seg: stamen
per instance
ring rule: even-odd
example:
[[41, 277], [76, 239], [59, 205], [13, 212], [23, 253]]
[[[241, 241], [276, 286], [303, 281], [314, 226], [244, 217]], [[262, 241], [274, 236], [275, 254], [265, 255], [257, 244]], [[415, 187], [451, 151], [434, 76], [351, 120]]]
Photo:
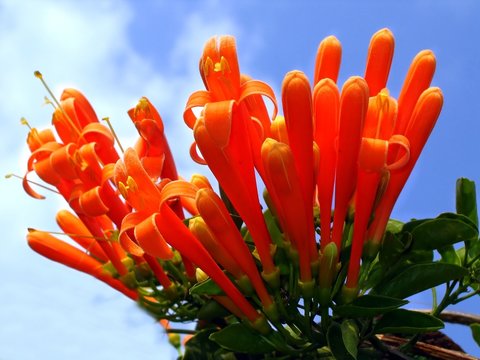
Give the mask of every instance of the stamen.
[[47, 91], [48, 92], [55, 103], [62, 112], [70, 124], [70, 125], [75, 132], [76, 130], [76, 132], [79, 137], [81, 133], [80, 131], [72, 120], [68, 115], [59, 102], [43, 78], [43, 76], [40, 71], [39, 72], [38, 70], [34, 72], [35, 77], [36, 77], [40, 80]]
[[30, 129], [28, 130], [32, 130], [32, 128], [30, 124], [29, 123], [26, 118], [22, 117], [21, 116], [20, 123], [23, 125], [27, 126]]
[[118, 137], [111, 124], [109, 117], [105, 117], [101, 119], [106, 122], [109, 128], [113, 135], [115, 140], [117, 143], [122, 153], [124, 153], [124, 149], [121, 144]]
[[56, 107], [54, 103], [46, 96], [44, 98], [44, 105], [52, 105], [53, 108], [56, 109]]
[[223, 76], [224, 74], [225, 76], [225, 72], [229, 73], [230, 71], [230, 67], [228, 62], [226, 58], [222, 56], [220, 60], [220, 62], [216, 62], [213, 67], [214, 72], [221, 72]]
[[102, 241], [106, 239], [103, 237], [99, 237], [91, 235], [85, 235], [70, 233], [61, 232], [53, 231], [40, 230], [33, 228], [26, 228], [29, 233], [33, 232], [48, 233], [46, 234], [56, 235], [67, 236], [73, 238], [73, 237], [82, 238], [89, 238]]
[[209, 74], [211, 69], [214, 69], [215, 66], [212, 59], [209, 57], [208, 56], [204, 63], [203, 68], [203, 72], [206, 78]]
[[[40, 183], [27, 179], [26, 180], [26, 181], [37, 186], [49, 191], [54, 192], [52, 193], [60, 194], [60, 192], [52, 188], [46, 186]], [[8, 179], [13, 177], [21, 180], [25, 179], [23, 177], [12, 173], [10, 173], [5, 175], [5, 178]]]

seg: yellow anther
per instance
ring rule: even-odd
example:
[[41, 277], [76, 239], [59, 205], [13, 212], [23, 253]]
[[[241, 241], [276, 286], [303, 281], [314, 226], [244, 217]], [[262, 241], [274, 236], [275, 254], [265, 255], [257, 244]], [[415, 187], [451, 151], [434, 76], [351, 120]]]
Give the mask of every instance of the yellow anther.
[[149, 104], [147, 98], [143, 97], [139, 99], [137, 106], [137, 108], [142, 110], [146, 110], [150, 107], [148, 106]]
[[230, 72], [230, 68], [228, 62], [226, 58], [222, 56], [220, 60], [220, 62], [215, 63], [214, 67], [214, 71], [217, 72], [221, 72], [223, 76], [226, 72], [228, 73]]
[[81, 171], [83, 171], [88, 167], [88, 163], [84, 160], [79, 151], [75, 151], [75, 152], [72, 158], [75, 164], [79, 167]]
[[43, 76], [39, 71], [35, 71], [34, 74], [42, 83], [45, 88], [55, 103], [61, 111], [67, 120], [70, 126], [77, 134], [78, 135], [80, 135], [80, 131], [73, 121], [72, 120], [65, 111], [58, 100], [57, 100], [55, 96], [43, 78]]
[[211, 68], [212, 70], [214, 69], [214, 65], [213, 60], [209, 57], [208, 56], [203, 65], [203, 72], [205, 77], [207, 77], [209, 75]]
[[129, 191], [134, 192], [138, 191], [138, 187], [134, 179], [130, 176], [128, 176], [127, 179], [127, 187]]
[[53, 108], [56, 109], [56, 107], [54, 103], [46, 96], [44, 98], [44, 105], [52, 105]]
[[124, 199], [127, 199], [128, 194], [128, 190], [124, 183], [123, 182], [119, 182], [118, 185], [118, 189], [120, 193]]
[[26, 118], [22, 117], [21, 116], [20, 122], [21, 124], [27, 126], [31, 131], [32, 129], [32, 128], [28, 122]]

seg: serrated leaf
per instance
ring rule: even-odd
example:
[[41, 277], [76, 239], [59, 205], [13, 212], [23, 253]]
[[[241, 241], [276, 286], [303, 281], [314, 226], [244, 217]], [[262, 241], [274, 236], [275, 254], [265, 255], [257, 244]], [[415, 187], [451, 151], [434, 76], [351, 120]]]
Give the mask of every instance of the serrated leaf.
[[402, 299], [455, 279], [459, 279], [467, 275], [468, 271], [463, 267], [451, 264], [438, 262], [433, 263], [415, 264], [407, 267], [400, 273], [387, 281], [383, 281], [372, 290], [372, 294], [382, 295]]
[[[327, 342], [330, 350], [334, 356], [335, 359], [339, 359], [352, 360], [356, 359], [356, 355], [352, 355], [349, 350], [351, 346], [347, 347], [344, 340], [344, 336], [341, 325], [336, 322], [332, 323], [327, 332]], [[346, 331], [345, 335], [347, 338], [350, 334]], [[350, 343], [350, 340], [347, 341]]]
[[463, 241], [470, 241], [475, 239], [479, 236], [477, 230], [473, 227], [460, 219], [456, 218], [439, 217], [425, 222], [416, 227], [411, 233], [413, 238], [412, 248], [415, 250], [433, 250], [445, 247]]
[[260, 334], [255, 332], [239, 322], [228, 326], [220, 331], [211, 334], [209, 338], [210, 340], [214, 341], [222, 347], [235, 352], [253, 354], [262, 354], [272, 352], [275, 350]]
[[402, 309], [397, 309], [385, 314], [377, 323], [374, 328], [374, 333], [390, 333], [413, 334], [435, 331], [444, 327], [443, 322], [439, 319], [428, 314]]
[[211, 278], [208, 279], [202, 282], [198, 283], [193, 286], [189, 289], [190, 294], [203, 295], [224, 295], [224, 293], [221, 289]]
[[390, 297], [369, 294], [357, 298], [350, 304], [339, 306], [334, 309], [334, 314], [346, 317], [351, 317], [355, 318], [362, 317], [372, 317], [383, 314], [407, 304], [409, 301]]
[[478, 323], [472, 323], [474, 324], [470, 324], [470, 328], [472, 332], [472, 336], [475, 341], [479, 347], [480, 345], [480, 324]]

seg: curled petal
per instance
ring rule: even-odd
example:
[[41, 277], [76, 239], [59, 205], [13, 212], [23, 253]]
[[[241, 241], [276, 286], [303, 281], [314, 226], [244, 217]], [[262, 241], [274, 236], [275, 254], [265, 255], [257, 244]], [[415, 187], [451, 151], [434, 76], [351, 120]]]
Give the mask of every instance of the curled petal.
[[183, 117], [185, 122], [189, 128], [193, 129], [197, 120], [197, 117], [193, 111], [193, 109], [198, 108], [203, 108], [207, 103], [211, 102], [211, 97], [209, 91], [197, 91], [192, 94], [189, 98], [187, 102], [186, 108], [185, 108]]
[[232, 115], [234, 101], [221, 101], [223, 102], [208, 103], [205, 107], [203, 120], [207, 131], [210, 137], [220, 149], [227, 146], [229, 142], [232, 126]]
[[155, 257], [165, 260], [171, 259], [173, 257], [173, 253], [171, 249], [165, 241], [156, 224], [155, 219], [155, 214], [154, 214], [135, 226], [134, 231], [135, 237], [143, 250], [148, 254]]
[[107, 205], [103, 201], [100, 195], [100, 186], [91, 189], [83, 193], [79, 198], [79, 205], [83, 213], [90, 216], [99, 216], [108, 213], [109, 209]]
[[138, 224], [145, 220], [148, 214], [136, 212], [134, 213], [130, 213], [124, 217], [120, 228], [119, 237], [120, 242], [123, 248], [129, 253], [135, 256], [143, 256], [145, 252], [139, 245], [137, 242], [133, 241], [129, 235], [130, 231], [134, 229]]
[[114, 147], [114, 143], [115, 139], [109, 128], [99, 123], [91, 123], [85, 126], [81, 134], [81, 139], [84, 139], [88, 143], [96, 143], [96, 151], [103, 164], [114, 163], [119, 159], [118, 153], [116, 151]]
[[56, 173], [60, 175], [64, 179], [72, 180], [78, 178], [77, 169], [74, 157], [77, 147], [75, 143], [71, 143], [56, 150], [51, 154], [50, 159], [52, 167]]
[[46, 129], [39, 132], [36, 128], [32, 128], [29, 132], [27, 138], [27, 143], [29, 148], [31, 152], [33, 152], [39, 148], [44, 144], [48, 143], [49, 142], [56, 142], [55, 137], [51, 129]]

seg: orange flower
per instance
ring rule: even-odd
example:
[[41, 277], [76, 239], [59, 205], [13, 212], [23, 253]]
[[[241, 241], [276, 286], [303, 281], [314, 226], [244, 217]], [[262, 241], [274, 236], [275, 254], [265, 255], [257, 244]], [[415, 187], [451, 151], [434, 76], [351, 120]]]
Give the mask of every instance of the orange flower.
[[[212, 38], [207, 42], [200, 63], [200, 73], [208, 91], [197, 91], [189, 97], [184, 114], [185, 123], [193, 129], [196, 142], [191, 149], [192, 159], [202, 163], [207, 163], [235, 208], [248, 226], [257, 247], [265, 273], [270, 274], [274, 272], [274, 266], [270, 251], [271, 240], [265, 225], [258, 200], [254, 169], [264, 176], [260, 156], [260, 147], [270, 127], [268, 116], [261, 95], [272, 99], [274, 106], [274, 118], [276, 111], [276, 103], [274, 94], [270, 87], [264, 83], [240, 75], [234, 38], [229, 36], [223, 36], [218, 39]], [[203, 107], [202, 116], [198, 117], [192, 112], [195, 107]], [[203, 159], [196, 153], [195, 146], [200, 149]]]
[[[335, 202], [334, 217], [332, 235], [332, 239], [339, 250], [341, 246], [344, 222], [346, 217], [349, 203], [354, 193], [355, 189], [358, 169], [357, 164], [361, 141], [364, 120], [368, 104], [368, 87], [365, 81], [359, 77], [352, 77], [344, 84], [340, 99], [339, 128], [337, 158], [337, 162], [335, 178]], [[322, 153], [321, 147], [319, 152]]]
[[52, 260], [63, 264], [67, 266], [95, 277], [134, 300], [137, 300], [138, 296], [136, 292], [128, 288], [119, 280], [114, 278], [109, 272], [104, 269], [103, 264], [93, 258], [84, 252], [61, 240], [47, 233], [33, 230], [29, 232], [27, 236], [28, 243], [31, 248], [38, 253]]

